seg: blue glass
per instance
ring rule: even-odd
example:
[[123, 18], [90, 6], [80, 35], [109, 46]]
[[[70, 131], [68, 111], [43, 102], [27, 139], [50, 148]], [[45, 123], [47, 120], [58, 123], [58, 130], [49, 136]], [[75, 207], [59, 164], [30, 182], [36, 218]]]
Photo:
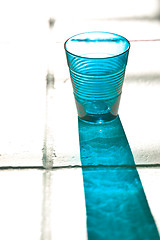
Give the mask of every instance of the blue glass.
[[117, 116], [124, 77], [128, 56], [130, 46], [129, 41], [125, 38], [116, 34], [104, 32], [89, 32], [85, 33], [79, 34], [68, 39], [65, 43], [65, 49], [72, 82], [73, 86], [73, 90], [77, 107], [78, 115], [81, 119], [92, 122], [103, 122], [107, 121], [112, 120]]
[[79, 131], [80, 151], [82, 166], [84, 187], [87, 218], [87, 226], [88, 240], [156, 240], [160, 239], [155, 222], [152, 215], [136, 168], [131, 150], [118, 115], [115, 120], [102, 124], [94, 124], [82, 121], [79, 117]]

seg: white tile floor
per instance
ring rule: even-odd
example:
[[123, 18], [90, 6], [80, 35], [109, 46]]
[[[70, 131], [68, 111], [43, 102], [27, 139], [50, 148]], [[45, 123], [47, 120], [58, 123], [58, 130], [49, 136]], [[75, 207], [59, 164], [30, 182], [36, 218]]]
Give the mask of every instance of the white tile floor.
[[[93, 11], [88, 14], [90, 8], [86, 6], [84, 13], [85, 19], [75, 16], [76, 11], [69, 19], [67, 11], [71, 5], [77, 8], [75, 2], [71, 1], [66, 2], [68, 7], [62, 6], [60, 1], [56, 4], [52, 2], [28, 1], [24, 4], [17, 0], [13, 2], [6, 1], [0, 9], [0, 107], [1, 110], [0, 125], [0, 224], [1, 228], [0, 239], [6, 240], [13, 239], [62, 240], [66, 235], [68, 239], [86, 239], [85, 211], [82, 174], [80, 168], [65, 168], [49, 171], [45, 171], [42, 167], [44, 162], [48, 166], [60, 167], [74, 165], [80, 165], [78, 135], [77, 117], [63, 45], [65, 40], [72, 35], [81, 32], [95, 30], [111, 31], [122, 35], [131, 40], [131, 46], [120, 108], [120, 117], [133, 152], [136, 164], [141, 166], [138, 170], [153, 215], [160, 232], [159, 186], [160, 180], [160, 129], [159, 125], [160, 119], [159, 109], [160, 73], [159, 63], [160, 47], [160, 40], [159, 1], [137, 1], [137, 5], [141, 2], [141, 7], [133, 9], [133, 4], [126, 8], [125, 1], [113, 1], [109, 8], [104, 8], [104, 1], [92, 4]], [[54, 74], [56, 88], [48, 87], [46, 97], [46, 78], [48, 69]], [[58, 18], [53, 29], [49, 30], [48, 25], [48, 19], [55, 16]], [[22, 168], [13, 170], [9, 167]], [[73, 223], [75, 232], [70, 227]], [[117, 11], [114, 10], [118, 3]], [[89, 7], [90, 1], [86, 1]]]

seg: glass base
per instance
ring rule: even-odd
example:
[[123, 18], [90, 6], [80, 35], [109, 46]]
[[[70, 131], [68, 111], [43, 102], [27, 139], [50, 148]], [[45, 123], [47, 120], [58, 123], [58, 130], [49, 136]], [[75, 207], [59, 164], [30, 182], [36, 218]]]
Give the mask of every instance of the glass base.
[[114, 120], [117, 116], [118, 115], [118, 111], [120, 99], [121, 94], [116, 97], [112, 99], [97, 99], [99, 100], [93, 99], [84, 99], [80, 98], [75, 95], [75, 100], [77, 108], [77, 110], [79, 118], [85, 121], [99, 124]]
[[81, 117], [79, 116], [78, 116], [80, 120], [87, 122], [99, 124], [106, 123], [106, 122], [114, 120], [117, 116], [116, 114], [116, 116], [110, 113], [102, 115], [99, 116], [98, 114], [92, 115], [91, 114], [89, 115], [90, 114]]

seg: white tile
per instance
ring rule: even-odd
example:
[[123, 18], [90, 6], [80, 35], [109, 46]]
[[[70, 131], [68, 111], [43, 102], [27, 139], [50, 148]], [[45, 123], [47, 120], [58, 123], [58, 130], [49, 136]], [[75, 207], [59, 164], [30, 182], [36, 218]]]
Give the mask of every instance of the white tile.
[[160, 164], [159, 156], [160, 142], [160, 138], [159, 134], [160, 130], [159, 124], [160, 120], [160, 115], [158, 109], [158, 105], [160, 101], [159, 93], [160, 89], [160, 74], [158, 57], [160, 52], [160, 42], [136, 42], [131, 45], [131, 51], [129, 56], [123, 88], [119, 114], [120, 114], [121, 119], [129, 141], [137, 164]]
[[41, 233], [41, 221], [42, 199], [42, 176], [41, 172], [33, 171], [14, 170], [12, 171], [0, 171], [0, 192], [1, 196], [0, 199], [0, 226], [1, 224], [0, 238], [6, 240], [14, 238], [18, 240], [22, 239], [26, 240], [28, 239], [39, 240]]
[[115, 18], [136, 17], [154, 17], [158, 15], [159, 14], [158, 9], [159, 5], [158, 1], [154, 0], [153, 1], [149, 0], [147, 2], [143, 0], [138, 1], [138, 0], [132, 1], [128, 5], [128, 1], [124, 0], [120, 1], [116, 0], [111, 1], [107, 0], [102, 0], [96, 1], [88, 0], [76, 1], [72, 0], [66, 1], [60, 0], [62, 1], [50, 1], [50, 14], [55, 17], [57, 18], [61, 18], [65, 19], [70, 18], [74, 19], [79, 18], [83, 19], [84, 18], [93, 18], [97, 19], [110, 18]]
[[158, 188], [160, 181], [160, 169], [158, 168], [138, 168], [138, 170], [146, 196], [152, 213], [155, 221], [156, 222], [159, 233], [160, 235], [160, 208], [159, 204], [160, 200], [159, 187]]
[[87, 239], [86, 234], [86, 216], [85, 203], [83, 186], [82, 169], [65, 169], [67, 170], [61, 169], [63, 170], [52, 171], [51, 176], [51, 208], [50, 217], [51, 221], [50, 224], [52, 232], [52, 239], [61, 240], [65, 238], [68, 239]]

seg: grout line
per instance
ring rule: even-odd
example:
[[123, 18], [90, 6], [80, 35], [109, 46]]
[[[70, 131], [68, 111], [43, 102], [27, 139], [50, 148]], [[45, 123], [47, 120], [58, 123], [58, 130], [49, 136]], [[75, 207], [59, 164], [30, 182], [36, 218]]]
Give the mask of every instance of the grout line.
[[0, 167], [0, 171], [3, 170], [49, 170], [64, 169], [81, 168], [96, 168], [100, 167], [109, 168], [160, 168], [160, 164], [137, 164], [135, 165], [87, 165], [83, 166], [79, 165], [75, 165], [59, 166], [54, 166], [51, 168], [46, 168], [42, 166], [12, 166], [8, 166]]

